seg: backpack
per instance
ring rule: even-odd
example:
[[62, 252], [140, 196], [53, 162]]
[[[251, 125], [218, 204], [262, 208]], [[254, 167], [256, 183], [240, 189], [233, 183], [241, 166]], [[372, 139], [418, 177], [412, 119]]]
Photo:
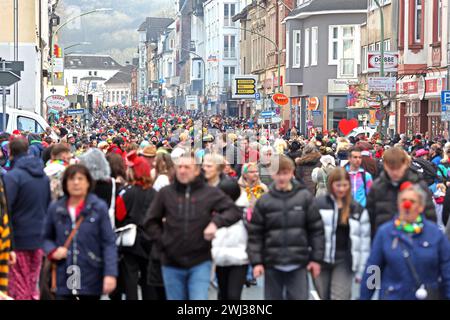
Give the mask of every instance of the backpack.
[[419, 175], [427, 184], [429, 186], [433, 185], [435, 182], [439, 180], [439, 178], [437, 172], [438, 168], [435, 164], [426, 160], [418, 158], [419, 159], [414, 159], [411, 164], [411, 169], [417, 173], [419, 174]]

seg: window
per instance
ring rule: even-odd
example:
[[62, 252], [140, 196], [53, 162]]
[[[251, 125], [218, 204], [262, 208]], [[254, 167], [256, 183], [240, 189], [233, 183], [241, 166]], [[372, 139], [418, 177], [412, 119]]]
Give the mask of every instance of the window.
[[362, 47], [361, 56], [361, 71], [362, 73], [366, 73], [368, 68], [368, 60], [367, 62], [368, 55], [367, 57], [368, 52], [368, 48], [369, 47], [366, 46]]
[[27, 117], [21, 116], [20, 115], [17, 119], [17, 126], [18, 130], [23, 131], [28, 131], [33, 133], [37, 133], [38, 126], [37, 122], [33, 119]]
[[338, 57], [339, 37], [339, 27], [335, 26], [330, 26], [329, 35], [329, 40], [330, 38], [329, 45], [329, 65], [337, 64], [338, 62]]
[[354, 55], [355, 45], [355, 28], [351, 26], [345, 26], [342, 28], [343, 32], [343, 52], [341, 62], [341, 76], [353, 76], [355, 73], [355, 59]]
[[289, 32], [290, 31], [286, 31], [286, 68], [289, 68], [290, 62], [289, 63], [290, 55], [289, 56], [290, 49]]
[[75, 84], [79, 83], [78, 82], [78, 77], [73, 77], [72, 79], [72, 83]]
[[433, 43], [437, 43], [441, 41], [442, 33], [442, 0], [433, 0]]
[[422, 22], [423, 24], [422, 17], [422, 0], [414, 0], [415, 2], [414, 15], [414, 40], [417, 44], [421, 42], [422, 34]]
[[224, 26], [234, 26], [234, 21], [233, 23], [232, 18], [235, 14], [235, 4], [231, 4], [225, 3], [224, 6]]
[[235, 36], [233, 35], [225, 35], [224, 38], [224, 58], [235, 58], [236, 56], [236, 50], [235, 46], [236, 46], [235, 40]]
[[312, 66], [316, 66], [318, 63], [318, 27], [313, 27], [311, 30], [311, 64]]
[[97, 76], [97, 71], [94, 71], [94, 76]]
[[437, 25], [438, 30], [437, 33], [438, 41], [441, 41], [442, 33], [442, 0], [437, 0], [438, 2]]
[[310, 59], [310, 50], [309, 52], [310, 46], [310, 29], [308, 28], [306, 29], [305, 30], [305, 47], [304, 45], [305, 50], [305, 54], [304, 65], [305, 67], [309, 67]]
[[301, 31], [299, 30], [294, 30], [293, 33], [294, 41], [293, 39], [294, 44], [293, 49], [293, 68], [298, 68], [300, 67], [301, 49]]
[[384, 40], [384, 51], [390, 51], [391, 49], [390, 43], [390, 39], [386, 39], [388, 40]]
[[375, 44], [370, 44], [369, 47], [368, 51], [371, 52], [377, 51], [375, 49]]
[[231, 86], [235, 76], [235, 67], [226, 67], [228, 66], [224, 67], [224, 87], [228, 90]]
[[92, 71], [89, 71], [88, 75], [89, 73], [89, 76], [92, 76]]
[[381, 51], [381, 43], [379, 42], [378, 41], [375, 45], [375, 51]]
[[96, 90], [97, 88], [97, 82], [92, 82], [91, 85], [92, 90]]

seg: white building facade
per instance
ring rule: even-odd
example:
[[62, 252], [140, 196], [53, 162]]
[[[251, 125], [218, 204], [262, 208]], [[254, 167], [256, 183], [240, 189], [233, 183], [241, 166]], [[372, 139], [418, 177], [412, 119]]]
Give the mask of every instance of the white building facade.
[[239, 74], [239, 56], [240, 58], [239, 47], [240, 37], [239, 22], [232, 22], [232, 17], [240, 11], [240, 0], [210, 0], [205, 2], [204, 6], [205, 24], [205, 54], [204, 59], [206, 63], [206, 91], [208, 99], [208, 108], [218, 113], [226, 110], [233, 102], [230, 101], [231, 95], [231, 87], [235, 76]]

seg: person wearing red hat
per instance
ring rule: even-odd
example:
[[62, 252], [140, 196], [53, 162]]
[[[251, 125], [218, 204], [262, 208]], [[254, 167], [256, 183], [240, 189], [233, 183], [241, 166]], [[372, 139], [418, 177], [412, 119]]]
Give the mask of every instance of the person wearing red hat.
[[137, 232], [133, 246], [125, 245], [119, 243], [119, 252], [123, 258], [120, 263], [119, 268], [119, 288], [112, 298], [118, 298], [124, 293], [127, 300], [138, 300], [138, 286], [141, 287], [143, 300], [160, 300], [165, 299], [164, 289], [161, 281], [160, 286], [151, 286], [147, 284], [147, 274], [152, 244], [144, 234], [142, 230], [145, 215], [157, 192], [152, 187], [153, 181], [150, 174], [150, 167], [148, 163], [144, 158], [137, 155], [136, 150], [127, 154], [128, 174], [129, 186], [121, 192], [121, 196], [124, 202], [126, 210], [125, 216], [117, 217], [116, 227], [120, 230], [122, 228], [136, 228]]

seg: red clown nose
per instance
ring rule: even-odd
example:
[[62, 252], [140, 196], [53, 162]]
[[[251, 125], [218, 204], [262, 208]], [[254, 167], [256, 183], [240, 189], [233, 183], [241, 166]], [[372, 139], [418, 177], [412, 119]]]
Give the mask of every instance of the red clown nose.
[[405, 200], [402, 204], [403, 208], [407, 210], [409, 210], [412, 206], [412, 202], [408, 200]]

